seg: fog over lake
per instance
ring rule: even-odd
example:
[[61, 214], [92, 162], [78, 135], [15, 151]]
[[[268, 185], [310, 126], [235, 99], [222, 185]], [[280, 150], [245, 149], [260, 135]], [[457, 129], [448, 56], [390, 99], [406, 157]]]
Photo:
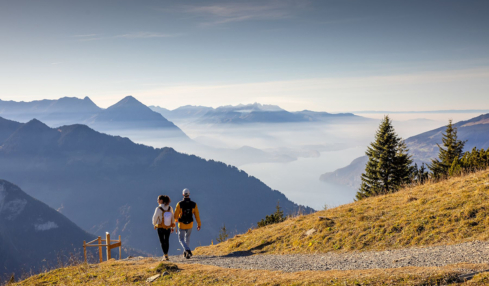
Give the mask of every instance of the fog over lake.
[[[170, 146], [181, 152], [197, 155], [206, 159], [211, 159], [234, 165], [259, 179], [270, 187], [283, 193], [294, 202], [320, 210], [326, 205], [332, 207], [352, 202], [357, 190], [346, 186], [323, 182], [319, 180], [320, 175], [347, 166], [355, 159], [365, 154], [367, 146], [373, 139], [380, 120], [385, 115], [377, 113], [367, 114], [373, 120], [356, 124], [329, 124], [307, 123], [229, 125], [177, 124], [195, 143], [189, 145], [177, 142], [170, 143], [165, 139], [159, 138], [157, 134], [139, 130], [123, 134], [136, 142], [157, 147]], [[456, 121], [468, 119], [478, 115], [473, 113], [444, 113], [440, 114], [422, 113], [396, 113], [391, 115], [396, 132], [404, 139], [445, 125], [451, 117]], [[248, 146], [253, 149], [240, 149], [244, 146]]]
[[322, 209], [325, 204], [332, 207], [352, 202], [357, 190], [344, 186], [323, 182], [319, 180], [320, 175], [326, 172], [330, 172], [347, 165], [354, 159], [365, 154], [365, 150], [361, 146], [344, 150], [326, 152], [322, 152], [319, 158], [300, 158], [295, 161], [287, 163], [268, 163], [248, 164], [239, 167], [249, 174], [258, 178], [273, 189], [278, 190], [285, 194], [288, 198], [297, 203], [309, 206], [317, 210]]

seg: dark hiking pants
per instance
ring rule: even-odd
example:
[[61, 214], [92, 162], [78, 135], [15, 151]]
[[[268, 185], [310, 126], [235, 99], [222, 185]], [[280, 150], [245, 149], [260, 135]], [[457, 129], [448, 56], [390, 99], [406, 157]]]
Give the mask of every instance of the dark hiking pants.
[[169, 246], [169, 239], [171, 231], [171, 229], [158, 228], [157, 231], [158, 231], [158, 235], [163, 252], [165, 255], [168, 254]]

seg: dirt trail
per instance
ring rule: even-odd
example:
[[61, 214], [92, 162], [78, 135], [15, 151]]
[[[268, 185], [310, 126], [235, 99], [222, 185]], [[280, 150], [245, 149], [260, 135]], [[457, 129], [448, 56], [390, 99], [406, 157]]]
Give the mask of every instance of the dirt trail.
[[312, 270], [341, 270], [372, 269], [393, 268], [411, 266], [440, 266], [459, 263], [489, 263], [489, 242], [471, 242], [461, 244], [446, 246], [438, 246], [422, 248], [412, 248], [386, 251], [372, 252], [332, 253], [295, 255], [248, 255], [245, 253], [223, 256], [195, 256], [188, 260], [180, 256], [171, 256], [170, 261], [180, 263], [193, 263], [230, 268], [253, 269], [278, 270], [289, 272]]

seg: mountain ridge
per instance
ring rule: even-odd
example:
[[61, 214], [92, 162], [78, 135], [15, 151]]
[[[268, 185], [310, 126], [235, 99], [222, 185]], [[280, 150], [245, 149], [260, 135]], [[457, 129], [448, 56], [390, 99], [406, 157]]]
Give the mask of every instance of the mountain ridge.
[[324, 122], [336, 122], [341, 119], [342, 120], [348, 119], [353, 120], [367, 120], [369, 119], [350, 113], [338, 113], [318, 112], [307, 110], [290, 112], [276, 105], [268, 105], [255, 102], [251, 104], [228, 105], [215, 108], [203, 106], [192, 106], [190, 105], [182, 106], [173, 110], [169, 110], [158, 106], [150, 106], [151, 109], [164, 115], [173, 120], [182, 120], [187, 123], [189, 122], [205, 124], [236, 124], [259, 123], [280, 123], [303, 122]]
[[158, 138], [165, 141], [167, 145], [173, 144], [175, 140], [187, 144], [193, 144], [192, 140], [177, 126], [159, 113], [152, 110], [132, 96], [127, 96], [105, 109], [99, 107], [87, 96], [82, 99], [71, 97], [64, 97], [54, 100], [43, 100], [27, 102], [5, 101], [0, 101], [0, 116], [22, 122], [27, 122], [33, 119], [37, 119], [52, 127], [75, 124], [85, 124], [99, 131], [119, 135], [132, 136], [135, 132], [148, 131], [156, 131]]
[[[5, 179], [16, 182], [29, 194], [45, 202], [55, 209], [62, 208], [62, 213], [85, 230], [93, 232], [121, 230], [128, 246], [152, 253], [159, 253], [157, 238], [149, 221], [154, 210], [156, 197], [161, 194], [171, 195], [173, 205], [180, 199], [182, 188], [189, 188], [194, 199], [198, 202], [204, 227], [195, 239], [196, 243], [209, 244], [217, 235], [222, 223], [231, 229], [242, 231], [246, 230], [265, 216], [273, 212], [278, 200], [287, 213], [297, 212], [300, 207], [309, 213], [312, 209], [296, 205], [279, 192], [271, 189], [259, 180], [232, 166], [211, 160], [205, 160], [196, 156], [179, 153], [171, 148], [156, 148], [134, 143], [127, 138], [103, 134], [83, 125], [70, 125], [52, 129], [35, 120], [17, 129], [0, 147], [0, 172]], [[81, 206], [90, 206], [90, 212], [86, 212]], [[174, 235], [172, 245], [179, 245]], [[223, 213], [232, 213], [236, 216], [222, 216]], [[37, 141], [31, 138], [46, 138]]]
[[56, 265], [60, 256], [64, 261], [71, 253], [75, 256], [80, 254], [83, 240], [89, 241], [96, 237], [84, 231], [60, 213], [28, 195], [17, 186], [7, 181], [0, 179], [0, 255], [0, 274], [21, 273], [22, 270], [27, 271], [40, 272], [44, 266], [49, 268], [49, 263]]

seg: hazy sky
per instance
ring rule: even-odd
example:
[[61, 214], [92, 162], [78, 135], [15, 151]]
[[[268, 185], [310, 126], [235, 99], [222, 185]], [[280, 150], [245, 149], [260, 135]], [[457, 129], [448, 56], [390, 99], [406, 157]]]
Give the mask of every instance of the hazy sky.
[[279, 105], [288, 110], [308, 109], [329, 111], [380, 110], [489, 109], [489, 1], [393, 1], [302, 0], [258, 1], [44, 1], [0, 0], [0, 100], [31, 100], [67, 96], [90, 97], [103, 108], [130, 94], [146, 104], [172, 108], [187, 104], [213, 106], [256, 102]]

